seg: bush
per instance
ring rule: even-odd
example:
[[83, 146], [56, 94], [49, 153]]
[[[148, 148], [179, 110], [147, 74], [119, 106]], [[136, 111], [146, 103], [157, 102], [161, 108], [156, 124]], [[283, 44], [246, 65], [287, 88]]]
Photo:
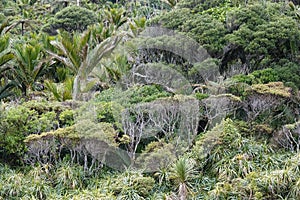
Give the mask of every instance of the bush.
[[97, 22], [97, 17], [95, 13], [85, 8], [78, 6], [70, 6], [63, 9], [57, 13], [55, 15], [46, 26], [44, 26], [43, 30], [49, 33], [55, 33], [55, 30], [60, 29], [62, 29], [71, 33], [77, 31], [82, 32], [87, 29], [88, 26], [93, 24]]
[[222, 51], [223, 47], [225, 46], [225, 42], [224, 38], [226, 33], [226, 28], [222, 22], [215, 19], [209, 14], [191, 14], [190, 10], [186, 9], [178, 9], [163, 15], [159, 19], [159, 23], [168, 28], [172, 29], [176, 29], [184, 33], [192, 38], [196, 41], [206, 49], [210, 55], [214, 56], [219, 55]]
[[19, 105], [11, 104], [1, 109], [3, 109], [0, 116], [0, 138], [1, 142], [0, 151], [2, 151], [2, 159], [6, 158], [5, 161], [8, 162], [12, 161], [21, 162], [23, 156], [26, 151], [26, 147], [24, 143], [24, 139], [31, 134], [36, 134], [38, 135], [45, 132], [57, 129], [60, 126], [59, 121], [59, 114], [65, 110], [68, 110], [68, 107], [60, 104], [54, 103], [43, 102], [35, 101], [29, 101]]
[[277, 63], [272, 66], [276, 72], [279, 78], [278, 81], [281, 81], [285, 83], [291, 83], [297, 87], [299, 91], [300, 87], [300, 68], [299, 64], [283, 59], [284, 60], [281, 60]]
[[171, 96], [171, 94], [167, 92], [163, 91], [163, 90], [160, 86], [154, 85], [147, 85], [143, 86], [138, 86], [132, 87], [127, 90], [123, 91], [119, 89], [113, 88], [106, 90], [102, 92], [96, 97], [96, 101], [99, 102], [103, 101], [104, 102], [109, 102], [114, 101], [123, 106], [123, 107], [127, 107], [134, 104], [145, 102], [149, 102], [154, 101], [154, 100], [159, 98]]
[[114, 179], [110, 182], [113, 183], [110, 187], [110, 188], [114, 193], [117, 196], [121, 199], [142, 199], [150, 196], [152, 188], [154, 187], [155, 182], [153, 178], [151, 177], [144, 176], [139, 172], [129, 172], [129, 171], [121, 174], [113, 178]]
[[237, 75], [232, 78], [234, 81], [242, 83], [246, 83], [250, 85], [255, 84], [266, 84], [266, 83], [279, 81], [279, 76], [277, 71], [273, 69], [269, 68], [261, 70], [259, 70], [255, 71], [248, 75]]
[[297, 46], [299, 42], [300, 35], [296, 20], [289, 16], [289, 14], [282, 15], [282, 5], [278, 3], [266, 2], [265, 5], [258, 3], [240, 8], [238, 7], [228, 13], [228, 27], [232, 33], [226, 35], [225, 39], [229, 43], [242, 47], [247, 57], [251, 58], [246, 61], [250, 70], [255, 70], [269, 67], [273, 61], [277, 61], [282, 58], [295, 58], [295, 54], [297, 51]]
[[74, 123], [74, 117], [75, 111], [73, 110], [66, 110], [62, 112], [61, 112], [59, 116], [60, 124], [61, 127], [70, 126], [74, 125], [75, 121]]

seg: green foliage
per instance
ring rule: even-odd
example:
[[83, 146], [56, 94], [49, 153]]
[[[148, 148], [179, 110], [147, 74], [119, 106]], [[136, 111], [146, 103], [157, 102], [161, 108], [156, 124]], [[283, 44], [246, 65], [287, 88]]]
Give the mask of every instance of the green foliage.
[[215, 0], [209, 1], [197, 0], [193, 0], [189, 1], [187, 0], [183, 0], [179, 2], [178, 7], [181, 8], [186, 8], [193, 9], [194, 12], [206, 10], [210, 8], [218, 7], [219, 6], [226, 2], [227, 3], [229, 2], [226, 0]]
[[66, 78], [64, 82], [60, 84], [57, 84], [49, 81], [45, 81], [45, 86], [52, 94], [55, 100], [60, 101], [64, 101], [72, 99], [73, 86], [73, 82], [74, 82], [73, 78]]
[[275, 132], [273, 137], [272, 140], [273, 144], [278, 147], [287, 149], [287, 150], [299, 152], [299, 147], [300, 149], [299, 142], [299, 135], [300, 125], [300, 121], [297, 122], [292, 124], [288, 124], [284, 125], [281, 129]]
[[90, 101], [81, 106], [76, 112], [74, 116], [76, 122], [77, 121], [78, 122], [87, 120], [94, 124], [103, 123], [107, 123], [111, 124], [117, 128], [122, 129], [120, 122], [121, 122], [121, 114], [124, 108], [118, 103], [114, 101], [102, 101], [98, 102]]
[[200, 162], [206, 158], [209, 155], [216, 145], [220, 143], [220, 135], [223, 128], [223, 123], [219, 125], [217, 125], [211, 130], [205, 133], [204, 135], [200, 136], [192, 150], [192, 157], [197, 160], [200, 160]]
[[81, 180], [84, 176], [84, 172], [82, 166], [72, 165], [71, 164], [66, 162], [67, 163], [62, 162], [57, 168], [54, 175], [55, 186], [58, 191], [70, 189], [82, 188], [82, 180]]
[[178, 2], [178, 0], [163, 0], [164, 2], [168, 4], [171, 8], [175, 7]]
[[[215, 184], [214, 189], [210, 189], [207, 193], [207, 198], [244, 198], [251, 189], [253, 193], [257, 197], [261, 195], [265, 197], [269, 195], [283, 195], [287, 190], [274, 190], [268, 186], [272, 183], [264, 180], [272, 177], [276, 184], [284, 183], [284, 179], [278, 178], [277, 180], [275, 173], [280, 171], [279, 169], [284, 168], [281, 163], [285, 163], [292, 154], [288, 152], [275, 153], [273, 149], [268, 145], [266, 139], [259, 140], [255, 140], [249, 132], [254, 132], [244, 125], [235, 123], [230, 120], [222, 121], [222, 124], [202, 136], [197, 142], [192, 152], [196, 157], [200, 165], [200, 167], [207, 176], [212, 177], [218, 177], [218, 181]], [[210, 182], [199, 184], [206, 184], [202, 188], [209, 187]]]
[[[0, 107], [0, 199], [296, 199], [300, 198], [299, 148], [299, 91], [300, 86], [299, 59], [299, 14], [297, 5], [258, 0], [247, 1], [241, 0], [192, 0], [168, 1], [169, 6], [159, 0], [141, 1], [119, 1], [115, 4], [104, 1], [80, 1], [80, 6], [74, 6], [75, 1], [38, 1], [34, 0], [6, 1], [1, 0], [0, 5], [0, 59], [0, 99], [4, 99]], [[175, 70], [197, 87], [193, 96], [175, 95], [168, 93], [169, 89], [151, 83], [121, 89], [115, 85], [128, 71], [142, 63], [156, 71]], [[205, 48], [213, 58], [194, 64], [193, 59], [198, 51], [182, 44], [178, 37], [139, 38], [131, 40], [140, 34], [147, 24], [158, 24], [189, 36]], [[178, 150], [183, 140], [179, 138], [175, 144], [165, 143], [173, 139], [182, 127], [187, 132], [199, 133], [198, 138], [188, 151]], [[134, 49], [130, 55], [123, 53], [123, 40], [128, 42], [126, 48], [137, 41], [138, 48], [153, 45], [167, 47], [174, 46], [184, 54], [183, 58], [172, 52], [159, 49]], [[207, 81], [223, 69], [227, 70], [217, 83]], [[96, 99], [83, 104], [65, 100], [72, 99], [89, 100], [96, 89]], [[131, 163], [136, 167], [145, 168], [144, 172], [129, 169], [120, 172]], [[31, 97], [36, 99], [39, 91], [48, 101], [28, 101]], [[211, 122], [221, 118], [218, 112], [226, 112], [226, 118], [216, 125]], [[193, 121], [200, 121], [198, 127], [186, 128]], [[54, 37], [40, 32], [43, 24], [43, 29]], [[121, 44], [116, 53], [112, 54], [117, 44]], [[136, 150], [127, 149], [130, 145], [137, 146]], [[185, 113], [185, 106], [194, 110]], [[127, 154], [138, 152], [134, 158]], [[172, 130], [165, 127], [169, 124], [173, 125]], [[201, 116], [196, 111], [200, 105]], [[202, 132], [202, 125], [209, 129]], [[232, 74], [240, 74], [228, 80]], [[26, 98], [20, 99], [21, 91]], [[153, 61], [161, 63], [149, 65]], [[1, 163], [9, 163], [11, 168]], [[115, 153], [120, 147], [122, 152]], [[125, 127], [125, 121], [131, 125]], [[180, 152], [184, 156], [178, 159]]]
[[233, 83], [229, 86], [229, 90], [235, 94], [241, 95], [242, 96], [246, 96], [245, 92], [251, 85], [258, 84], [267, 84], [273, 82], [277, 82], [281, 81], [286, 85], [284, 86], [290, 87], [296, 93], [299, 89], [299, 70], [299, 66], [294, 63], [288, 63], [282, 67], [275, 64], [274, 68], [267, 68], [262, 70], [258, 70], [251, 73], [252, 74], [245, 75], [241, 74], [233, 77], [232, 78]]
[[162, 142], [152, 142], [147, 145], [137, 160], [136, 163], [139, 167], [144, 168], [150, 171], [157, 171], [157, 169], [161, 170], [157, 172], [156, 175], [158, 177], [159, 183], [160, 185], [165, 184], [167, 184], [168, 179], [164, 173], [162, 172], [165, 170], [169, 168], [171, 163], [175, 161], [176, 160], [175, 153], [175, 148], [173, 144], [168, 144], [161, 141]]
[[[75, 74], [78, 70], [80, 66], [81, 62], [86, 56], [86, 52], [83, 52], [87, 50], [88, 43], [90, 40], [90, 31], [86, 31], [83, 35], [77, 34], [72, 35], [67, 32], [63, 32], [57, 37], [57, 41], [50, 41], [49, 43], [53, 46], [51, 50], [56, 50], [57, 54], [56, 56], [55, 52], [49, 51], [47, 52], [51, 55], [53, 54], [54, 57], [65, 64], [65, 65], [71, 72]], [[65, 57], [60, 56], [61, 54]]]
[[0, 131], [1, 143], [2, 158], [7, 157], [7, 162], [11, 162], [13, 160], [20, 162], [26, 150], [26, 146], [23, 141], [25, 137], [31, 134], [42, 134], [40, 133], [56, 129], [59, 125], [59, 121], [58, 117], [60, 112], [67, 109], [67, 107], [55, 104], [51, 104], [44, 102], [30, 101], [17, 106], [12, 104], [3, 108], [0, 121], [1, 127]]
[[[248, 62], [251, 62], [251, 69], [260, 69], [268, 66], [261, 66], [259, 65], [268, 60], [277, 60], [281, 58], [293, 58], [297, 52], [296, 46], [299, 39], [299, 33], [297, 23], [293, 18], [287, 15], [283, 15], [280, 9], [281, 5], [280, 4], [267, 2], [265, 5], [257, 3], [249, 6], [235, 9], [228, 13], [228, 25], [232, 33], [226, 35], [226, 40], [231, 43], [241, 46], [246, 52], [246, 54], [252, 54], [252, 59]], [[270, 65], [270, 63], [264, 63], [266, 64]]]
[[25, 146], [22, 142], [26, 133], [24, 132], [28, 132], [32, 127], [28, 123], [29, 120], [32, 115], [36, 114], [35, 112], [28, 109], [26, 107], [20, 106], [21, 107], [14, 108], [10, 108], [7, 112], [0, 117], [2, 117], [1, 122], [2, 129], [1, 130], [1, 142], [2, 140], [1, 150], [3, 153], [3, 155], [8, 155], [15, 154], [17, 157], [22, 156], [25, 150]]
[[131, 200], [138, 199], [143, 199], [149, 196], [153, 187], [155, 182], [153, 178], [151, 177], [143, 176], [140, 172], [128, 171], [129, 172], [125, 172], [119, 176], [115, 177], [111, 180], [111, 189], [114, 193], [117, 196], [121, 199], [127, 199]]
[[0, 100], [4, 99], [8, 97], [13, 96], [13, 94], [10, 90], [15, 87], [16, 87], [16, 84], [13, 82], [11, 82], [9, 83], [4, 86], [0, 88]]
[[207, 94], [199, 93], [195, 93], [195, 97], [200, 101], [209, 97], [209, 95]]
[[195, 63], [192, 68], [188, 70], [188, 78], [190, 82], [196, 84], [203, 83], [208, 80], [214, 80], [217, 78], [215, 77], [218, 73], [219, 69], [218, 64], [218, 60], [209, 58], [199, 63]]
[[66, 110], [62, 112], [61, 112], [59, 116], [60, 124], [62, 127], [65, 126], [70, 126], [74, 125], [74, 112], [76, 111], [72, 110]]
[[125, 107], [135, 104], [143, 102], [150, 102], [155, 100], [156, 99], [170, 96], [171, 94], [162, 90], [163, 89], [159, 86], [153, 85], [147, 85], [143, 86], [138, 86], [130, 88], [129, 89], [124, 91], [120, 91], [119, 89], [112, 89], [106, 90], [102, 92], [96, 97], [97, 101], [105, 101], [109, 102], [111, 101], [115, 101], [124, 106]]
[[170, 170], [170, 179], [176, 184], [174, 185], [178, 187], [178, 195], [179, 199], [187, 199], [191, 189], [192, 189], [191, 181], [195, 178], [196, 173], [195, 166], [195, 162], [191, 159], [181, 158], [173, 164]]
[[[82, 139], [85, 138], [89, 139], [98, 140], [100, 144], [101, 143], [105, 143], [110, 146], [118, 146], [118, 144], [115, 140], [116, 136], [117, 138], [118, 133], [114, 128], [112, 124], [104, 122], [98, 123], [100, 124], [95, 124], [91, 122], [87, 121], [82, 121], [76, 125], [80, 126], [81, 127], [76, 127], [76, 130]], [[103, 152], [104, 154], [105, 150], [106, 149], [102, 149]], [[95, 152], [96, 153], [95, 154], [99, 153], [103, 153], [102, 152]], [[93, 152], [91, 152], [91, 153], [95, 153]]]
[[73, 100], [83, 100], [82, 93], [86, 93], [90, 90], [90, 86], [95, 84], [95, 80], [89, 81], [87, 79], [94, 69], [100, 65], [100, 61], [105, 57], [109, 56], [116, 47], [122, 38], [121, 35], [106, 38], [99, 44], [92, 48], [90, 47], [91, 35], [91, 30], [87, 30], [83, 35], [77, 34], [71, 35], [65, 32], [62, 33], [58, 41], [51, 41], [51, 45], [52, 45], [56, 48], [58, 52], [46, 51], [53, 57], [61, 62], [72, 71], [75, 76], [73, 84], [72, 96]]
[[[224, 48], [223, 58], [225, 62], [228, 58], [226, 53], [230, 43], [239, 47], [239, 52], [231, 52], [231, 56], [227, 64], [232, 65], [236, 64], [239, 65], [239, 59], [242, 59], [242, 64], [246, 65], [248, 71], [252, 71], [269, 67], [283, 58], [287, 58], [291, 60], [295, 59], [298, 53], [297, 46], [299, 39], [299, 34], [297, 22], [287, 9], [280, 3], [273, 3], [268, 1], [265, 3], [255, 1], [246, 6], [234, 6], [238, 4], [242, 4], [242, 2], [220, 1], [192, 1], [188, 2], [182, 1], [178, 4], [178, 8], [161, 16], [155, 18], [151, 24], [161, 24], [165, 27], [178, 30], [185, 33], [194, 39], [207, 49], [211, 56], [216, 57], [221, 57]], [[196, 10], [201, 12], [194, 12]]]
[[133, 22], [129, 24], [131, 30], [134, 36], [136, 36], [145, 28], [146, 24], [146, 19], [144, 16], [143, 18], [139, 18], [133, 19]]
[[[105, 83], [109, 84], [113, 84], [117, 82], [121, 79], [123, 75], [129, 71], [130, 65], [125, 55], [117, 54], [113, 54], [111, 58], [104, 59], [102, 63], [100, 64], [104, 66], [102, 69], [104, 70], [100, 70], [95, 73], [96, 75], [99, 79], [105, 85]], [[104, 89], [106, 87], [104, 86], [103, 86]]]
[[71, 33], [77, 31], [82, 32], [86, 30], [88, 26], [93, 24], [97, 22], [97, 17], [95, 13], [85, 8], [78, 6], [68, 6], [55, 14], [54, 18], [50, 20], [49, 24], [44, 27], [44, 31], [51, 33], [55, 32], [55, 30], [60, 29], [62, 29]]
[[2, 36], [4, 37], [0, 37], [0, 100], [12, 95], [14, 94], [11, 91], [10, 93], [11, 88], [15, 87], [16, 86], [15, 82], [12, 81], [10, 82], [7, 81], [7, 75], [9, 74], [10, 70], [10, 69], [6, 64], [11, 60], [15, 57], [14, 56], [10, 51], [11, 51], [9, 43], [10, 41], [8, 36]]
[[120, 124], [118, 124], [120, 121], [120, 113], [122, 112], [123, 108], [122, 106], [115, 102], [101, 102], [96, 104], [97, 106], [96, 105], [97, 119], [100, 122], [114, 123], [117, 127], [120, 127]]
[[[227, 17], [227, 13], [231, 10], [233, 9], [232, 2], [231, 0], [220, 0], [216, 2], [209, 2], [213, 5], [211, 6], [207, 5], [209, 6], [202, 5], [204, 8], [202, 12], [200, 13], [205, 14], [209, 14], [213, 17], [219, 20], [220, 21], [225, 22]], [[219, 4], [217, 7], [216, 4]], [[205, 1], [203, 4], [206, 3]]]
[[184, 24], [185, 21], [192, 18], [193, 15], [191, 14], [189, 9], [175, 9], [163, 15], [156, 17], [149, 22], [153, 24], [157, 24], [161, 21], [163, 21], [164, 22], [166, 27], [168, 28], [172, 28], [177, 29]]
[[226, 30], [222, 22], [215, 19], [210, 15], [206, 14], [191, 14], [190, 10], [184, 9], [178, 9], [163, 15], [163, 16], [159, 17], [158, 23], [162, 23], [165, 27], [173, 29], [177, 29], [185, 33], [189, 36], [194, 39], [208, 51], [211, 55], [215, 55], [219, 53], [222, 49], [225, 44], [224, 35], [225, 37]]
[[108, 21], [107, 22], [116, 26], [116, 30], [117, 29], [127, 22], [126, 12], [125, 12], [124, 8], [111, 8], [108, 10], [104, 10], [105, 17], [104, 15], [104, 21]]
[[42, 46], [35, 40], [19, 44], [15, 44], [14, 47], [15, 62], [15, 67], [13, 68], [13, 72], [15, 76], [15, 80], [17, 83], [24, 96], [28, 95], [28, 92], [34, 90], [34, 85], [36, 82], [41, 80], [41, 78], [45, 73], [45, 72], [47, 65], [45, 65], [43, 58]]
[[[9, 52], [12, 51], [9, 48], [9, 43], [10, 41], [8, 36], [3, 36], [1, 37], [0, 38], [0, 66], [2, 66], [6, 63], [13, 58], [13, 54]], [[2, 68], [0, 68], [1, 70], [2, 73]]]
[[283, 97], [291, 97], [291, 92], [290, 88], [285, 87], [282, 82], [271, 82], [273, 83], [263, 84], [257, 84], [253, 85], [251, 89], [247, 90], [250, 92], [248, 94], [250, 95], [254, 93], [262, 94], [266, 94], [277, 95]]
[[255, 84], [266, 84], [266, 83], [279, 81], [279, 76], [276, 70], [269, 68], [261, 70], [259, 70], [255, 71], [248, 75], [238, 75], [234, 77], [233, 76], [233, 80], [239, 82], [246, 83], [250, 85]]
[[275, 70], [279, 77], [279, 80], [277, 81], [281, 81], [285, 83], [291, 82], [289, 83], [291, 83], [299, 89], [300, 87], [300, 67], [297, 63], [291, 62], [287, 60], [281, 60], [273, 66], [274, 70]]
[[0, 184], [1, 191], [0, 194], [2, 198], [11, 199], [22, 199], [20, 198], [29, 199], [43, 199], [47, 197], [47, 196], [51, 194], [51, 189], [47, 183], [47, 182], [42, 179], [37, 178], [39, 177], [29, 176], [31, 175], [27, 176], [26, 175], [22, 173], [17, 171], [9, 170], [7, 166], [1, 166], [1, 169], [6, 171], [6, 173], [1, 176], [1, 182], [6, 184]]

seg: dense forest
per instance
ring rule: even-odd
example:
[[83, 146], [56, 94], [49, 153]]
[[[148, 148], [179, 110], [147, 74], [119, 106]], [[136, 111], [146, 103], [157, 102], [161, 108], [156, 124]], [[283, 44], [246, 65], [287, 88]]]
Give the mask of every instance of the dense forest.
[[300, 199], [300, 1], [271, 0], [54, 0], [0, 0], [0, 199], [97, 199], [152, 200], [227, 199]]

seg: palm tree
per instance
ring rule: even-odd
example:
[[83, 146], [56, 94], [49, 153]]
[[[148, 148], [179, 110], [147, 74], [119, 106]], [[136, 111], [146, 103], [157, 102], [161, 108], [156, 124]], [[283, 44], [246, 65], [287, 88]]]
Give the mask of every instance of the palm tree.
[[193, 178], [195, 178], [195, 175], [196, 171], [194, 165], [195, 164], [193, 160], [184, 158], [180, 158], [177, 162], [172, 165], [170, 172], [170, 179], [173, 180], [176, 185], [176, 186], [178, 189], [178, 196], [179, 200], [186, 200], [188, 196], [189, 192], [192, 187], [192, 185], [190, 183]]
[[33, 28], [31, 29], [33, 29], [35, 28], [31, 25], [34, 23], [36, 23], [36, 21], [29, 19], [19, 18], [21, 19], [14, 19], [12, 23], [13, 24], [11, 24], [3, 29], [3, 32], [6, 33], [13, 29], [19, 25], [21, 25], [21, 34], [23, 37], [25, 32], [26, 26]]
[[9, 61], [13, 59], [14, 56], [13, 55], [9, 46], [10, 44], [10, 42], [8, 36], [2, 36], [4, 37], [0, 37], [0, 100], [9, 96], [13, 94], [8, 91], [15, 86], [14, 82], [8, 80], [8, 79], [6, 76], [6, 72], [10, 70], [10, 67], [6, 65]]
[[300, 17], [299, 6], [294, 4], [291, 0], [289, 3], [290, 8], [294, 14], [297, 19], [300, 20]]
[[29, 91], [33, 89], [33, 85], [45, 74], [47, 65], [45, 65], [46, 60], [41, 58], [43, 55], [42, 50], [42, 46], [37, 42], [39, 41], [31, 41], [30, 43], [28, 42], [24, 44], [20, 43], [14, 45], [14, 51], [13, 51], [15, 59], [14, 58], [15, 64], [13, 70], [16, 82], [18, 83], [18, 86], [21, 90], [24, 96], [27, 96], [28, 92]]
[[7, 29], [5, 28], [9, 26], [9, 20], [10, 19], [7, 18], [3, 19], [3, 20], [0, 26], [0, 36], [1, 36], [5, 35], [5, 31], [3, 30]]
[[132, 33], [132, 37], [135, 37], [141, 32], [145, 29], [146, 23], [146, 18], [144, 17], [140, 18], [137, 18], [132, 20], [132, 21], [129, 25], [130, 28]]
[[[1, 37], [0, 38], [0, 67], [4, 66], [5, 64], [13, 58], [13, 54], [11, 52], [10, 45], [10, 41], [8, 36], [3, 36]], [[1, 72], [0, 74], [2, 74]]]
[[65, 32], [61, 33], [59, 39], [55, 41], [51, 41], [51, 44], [58, 50], [58, 54], [51, 51], [46, 51], [56, 59], [62, 62], [67, 67], [71, 70], [75, 76], [73, 87], [73, 100], [80, 100], [80, 92], [83, 92], [88, 83], [87, 80], [89, 76], [95, 67], [99, 66], [101, 59], [110, 54], [120, 41], [122, 36], [109, 37], [104, 40], [99, 44], [97, 44], [94, 48], [90, 48], [91, 33], [90, 29], [82, 35], [76, 34], [72, 36]]
[[31, 4], [31, 0], [19, 0], [15, 2], [17, 3], [12, 4], [12, 9], [15, 9], [13, 10], [20, 13], [12, 16], [9, 16], [2, 25], [6, 25], [2, 27], [2, 31], [0, 27], [0, 31], [4, 34], [7, 33], [21, 25], [21, 33], [22, 37], [25, 33], [25, 32], [28, 27], [32, 30], [36, 30], [36, 24], [38, 23], [37, 18], [39, 17], [35, 14], [39, 13], [37, 11], [38, 8], [34, 8]]
[[45, 81], [45, 87], [53, 94], [54, 98], [58, 101], [65, 101], [71, 99], [72, 99], [73, 82], [73, 78], [67, 77], [63, 83], [55, 83], [51, 81]]
[[106, 14], [102, 17], [104, 17], [104, 23], [107, 24], [113, 24], [116, 28], [117, 29], [127, 22], [127, 17], [125, 16], [126, 14], [125, 10], [122, 8], [112, 8], [104, 10], [104, 14]]

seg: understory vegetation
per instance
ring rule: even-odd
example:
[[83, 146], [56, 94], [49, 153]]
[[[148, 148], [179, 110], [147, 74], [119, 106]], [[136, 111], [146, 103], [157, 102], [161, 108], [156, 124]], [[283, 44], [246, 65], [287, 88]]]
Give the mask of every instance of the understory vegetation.
[[235, 199], [300, 199], [300, 1], [251, 0], [144, 0], [118, 1], [98, 0], [57, 1], [47, 0], [1, 0], [0, 8], [0, 199], [107, 199], [144, 200]]

